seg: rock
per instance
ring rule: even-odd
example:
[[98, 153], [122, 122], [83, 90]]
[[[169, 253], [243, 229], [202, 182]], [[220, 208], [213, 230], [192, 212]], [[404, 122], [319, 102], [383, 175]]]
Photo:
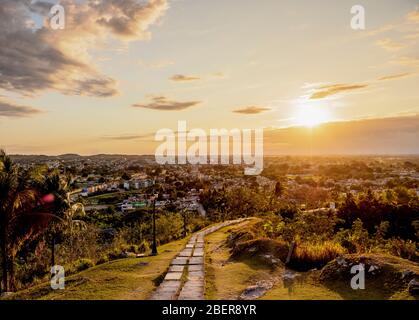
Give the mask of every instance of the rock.
[[245, 300], [249, 300], [256, 299], [262, 296], [269, 290], [273, 287], [274, 283], [269, 281], [258, 281], [256, 284], [245, 289], [241, 295], [240, 294], [240, 299]]
[[418, 295], [419, 293], [419, 282], [415, 279], [413, 279], [409, 282], [408, 286], [408, 290], [411, 295]]
[[337, 261], [338, 265], [346, 267], [347, 265], [348, 267], [348, 264], [345, 259], [341, 256], [340, 256], [336, 258], [336, 263]]
[[380, 267], [376, 265], [370, 265], [370, 269], [369, 267], [368, 272], [370, 272], [374, 274], [374, 270], [375, 271], [380, 269]]
[[289, 270], [286, 270], [282, 276], [283, 281], [289, 281], [294, 280], [297, 276], [297, 274]]
[[2, 292], [0, 295], [0, 297], [8, 297], [14, 294], [12, 293], [14, 292]]
[[404, 279], [415, 275], [416, 274], [412, 271], [410, 270], [404, 270], [401, 274], [401, 279]]

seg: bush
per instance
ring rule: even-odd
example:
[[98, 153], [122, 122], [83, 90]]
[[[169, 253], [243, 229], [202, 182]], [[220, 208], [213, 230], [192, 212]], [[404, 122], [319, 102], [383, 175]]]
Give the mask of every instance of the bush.
[[345, 254], [345, 249], [339, 244], [331, 241], [327, 241], [322, 243], [305, 243], [297, 244], [295, 248], [289, 265], [294, 268], [298, 270], [304, 271], [309, 270], [315, 268], [319, 269], [326, 265], [326, 264], [340, 255]]
[[77, 272], [79, 272], [85, 270], [94, 266], [94, 264], [92, 260], [83, 258], [82, 259], [78, 259], [74, 264], [74, 266]]
[[108, 253], [108, 259], [110, 260], [114, 260], [118, 259], [127, 258], [127, 254], [122, 251], [120, 250], [122, 249], [114, 249], [114, 250]]
[[275, 240], [264, 238], [246, 241], [238, 242], [232, 249], [232, 258], [238, 259], [243, 257], [247, 258], [255, 256], [270, 255], [281, 260], [284, 263], [289, 250], [288, 244], [282, 241]]
[[96, 264], [98, 265], [101, 264], [105, 263], [109, 261], [109, 259], [108, 255], [102, 255], [98, 260]]
[[133, 244], [124, 244], [120, 246], [121, 251], [124, 252], [128, 252], [137, 253], [138, 251], [138, 246]]
[[392, 254], [399, 257], [411, 260], [412, 261], [417, 262], [419, 261], [419, 257], [418, 252], [417, 243], [414, 242], [410, 240], [396, 239], [394, 238], [387, 241], [386, 247], [389, 251]]
[[146, 252], [150, 250], [150, 246], [148, 242], [145, 240], [144, 240], [138, 245], [137, 249], [138, 247], [138, 252], [141, 253], [142, 253]]

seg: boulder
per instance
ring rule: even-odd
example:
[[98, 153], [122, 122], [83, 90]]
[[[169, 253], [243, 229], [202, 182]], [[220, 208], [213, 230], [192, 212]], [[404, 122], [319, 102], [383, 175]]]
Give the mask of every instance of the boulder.
[[413, 276], [416, 274], [411, 270], [404, 270], [401, 274], [401, 278], [402, 280]]
[[256, 282], [256, 285], [251, 286], [246, 288], [240, 296], [241, 301], [242, 300], [251, 300], [256, 299], [262, 296], [269, 290], [273, 287], [274, 283], [270, 281], [264, 280]]
[[417, 279], [413, 279], [409, 282], [408, 286], [408, 290], [411, 295], [415, 295], [415, 296], [419, 295], [419, 281], [415, 280]]

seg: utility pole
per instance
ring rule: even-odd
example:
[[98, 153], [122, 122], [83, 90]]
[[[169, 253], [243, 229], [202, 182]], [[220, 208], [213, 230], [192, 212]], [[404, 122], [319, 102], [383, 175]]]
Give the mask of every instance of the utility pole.
[[[153, 222], [153, 237], [152, 250], [151, 255], [154, 256], [158, 255], [156, 237], [156, 225], [155, 212], [156, 196], [154, 192], [154, 185], [153, 188], [153, 212], [152, 216]], [[156, 181], [152, 182], [155, 183], [155, 182]]]

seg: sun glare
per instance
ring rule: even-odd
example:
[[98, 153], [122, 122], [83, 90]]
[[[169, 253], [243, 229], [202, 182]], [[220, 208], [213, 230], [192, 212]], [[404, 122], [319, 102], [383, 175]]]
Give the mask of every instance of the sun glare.
[[330, 119], [330, 115], [328, 111], [323, 107], [311, 106], [306, 106], [299, 108], [298, 112], [296, 116], [297, 124], [302, 126], [309, 127], [313, 127], [331, 120]]

